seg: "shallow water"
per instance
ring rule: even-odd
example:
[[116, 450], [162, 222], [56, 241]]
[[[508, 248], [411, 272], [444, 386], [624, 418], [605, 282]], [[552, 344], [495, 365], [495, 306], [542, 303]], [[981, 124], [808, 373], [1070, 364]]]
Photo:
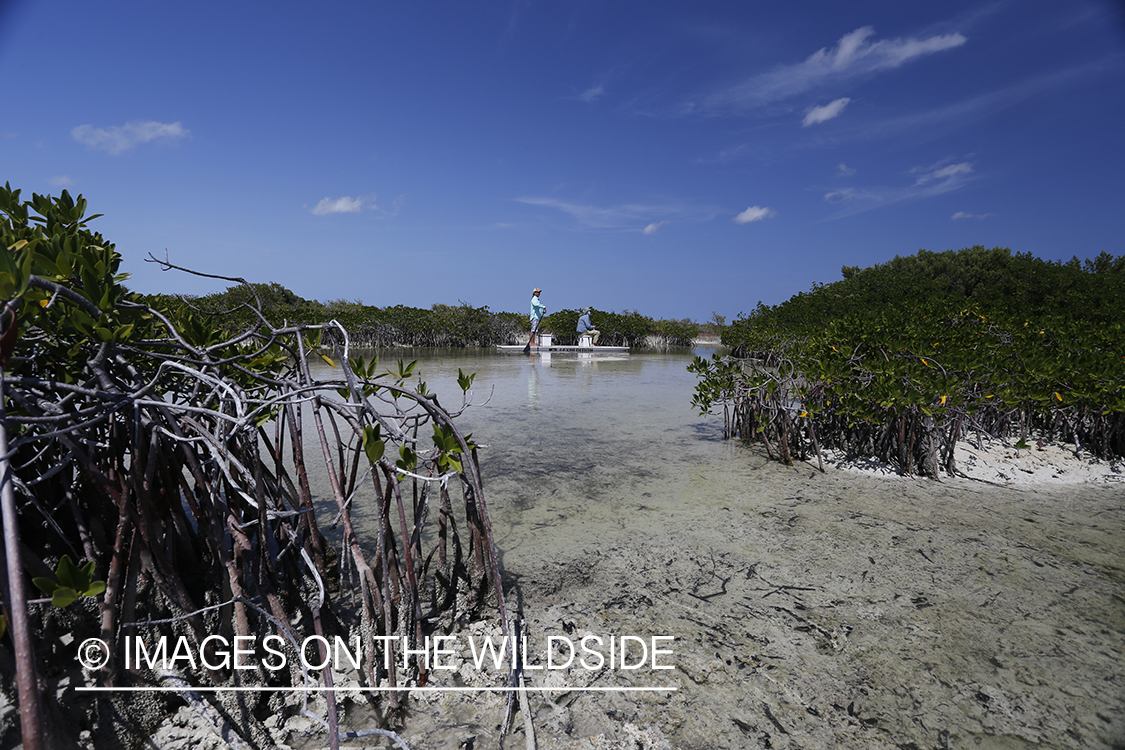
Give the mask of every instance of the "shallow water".
[[[420, 375], [448, 406], [455, 405], [457, 369], [476, 373], [472, 406], [458, 422], [480, 442], [486, 495], [511, 604], [526, 615], [533, 644], [548, 635], [619, 634], [675, 636], [674, 671], [528, 672], [531, 684], [668, 685], [678, 690], [661, 693], [536, 693], [529, 702], [541, 748], [756, 747], [942, 748], [1121, 747], [1125, 739], [1125, 569], [1125, 494], [1116, 486], [1005, 488], [964, 480], [889, 480], [768, 462], [758, 451], [721, 440], [721, 417], [700, 417], [691, 410], [690, 354], [633, 354], [626, 357], [522, 356], [460, 351], [419, 355]], [[474, 694], [420, 698], [403, 732], [417, 747], [455, 747], [475, 736], [475, 747], [496, 747], [500, 697]], [[520, 721], [505, 746], [524, 747]]]
[[[415, 380], [422, 379], [447, 409], [456, 410], [462, 403], [457, 371], [477, 374], [458, 426], [479, 443], [485, 493], [497, 545], [506, 565], [524, 558], [537, 563], [571, 546], [584, 527], [606, 524], [648, 526], [655, 520], [643, 514], [695, 496], [696, 481], [683, 486], [684, 477], [740, 471], [761, 460], [721, 440], [721, 417], [701, 417], [689, 407], [695, 379], [686, 369], [694, 354], [709, 356], [713, 349], [698, 349], [691, 353], [648, 353], [593, 355], [560, 354], [523, 356], [476, 350], [395, 350], [379, 352], [382, 368], [398, 366], [396, 361], [418, 359]], [[316, 367], [317, 377], [333, 377], [330, 367]]]

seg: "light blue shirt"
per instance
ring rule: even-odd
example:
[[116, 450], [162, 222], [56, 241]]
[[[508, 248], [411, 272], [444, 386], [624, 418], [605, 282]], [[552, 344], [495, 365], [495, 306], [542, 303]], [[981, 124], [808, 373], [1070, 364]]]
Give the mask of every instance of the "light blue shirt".
[[593, 329], [589, 313], [583, 313], [580, 317], [577, 324], [577, 333], [584, 333]]
[[531, 299], [530, 314], [530, 318], [538, 320], [542, 319], [546, 309], [539, 299], [538, 295], [534, 295]]

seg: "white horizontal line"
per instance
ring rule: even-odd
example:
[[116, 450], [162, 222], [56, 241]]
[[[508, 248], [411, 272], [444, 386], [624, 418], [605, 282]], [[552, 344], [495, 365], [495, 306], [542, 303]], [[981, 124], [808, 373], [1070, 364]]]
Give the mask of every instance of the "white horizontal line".
[[653, 686], [631, 687], [515, 687], [326, 687], [322, 686], [296, 687], [278, 687], [262, 686], [240, 687], [187, 686], [179, 687], [117, 687], [81, 686], [74, 689], [83, 692], [179, 692], [187, 690], [198, 692], [292, 692], [296, 691], [315, 692], [506, 692], [534, 692], [538, 691], [561, 692], [634, 692], [677, 691], [678, 687]]

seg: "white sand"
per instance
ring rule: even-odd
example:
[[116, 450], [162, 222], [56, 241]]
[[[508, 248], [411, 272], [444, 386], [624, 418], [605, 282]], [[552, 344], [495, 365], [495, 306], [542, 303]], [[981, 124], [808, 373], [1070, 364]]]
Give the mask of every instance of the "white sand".
[[[1076, 450], [1074, 445], [1035, 438], [1027, 440], [1028, 448], [1017, 448], [1014, 441], [981, 436], [979, 449], [975, 437], [958, 443], [955, 453], [956, 468], [967, 478], [1006, 486], [1055, 485], [1125, 482], [1125, 460], [1104, 461], [1088, 453]], [[825, 451], [825, 462], [838, 470], [884, 477], [899, 477], [910, 479], [909, 475], [902, 475], [892, 466], [868, 459], [847, 459], [839, 452]]]

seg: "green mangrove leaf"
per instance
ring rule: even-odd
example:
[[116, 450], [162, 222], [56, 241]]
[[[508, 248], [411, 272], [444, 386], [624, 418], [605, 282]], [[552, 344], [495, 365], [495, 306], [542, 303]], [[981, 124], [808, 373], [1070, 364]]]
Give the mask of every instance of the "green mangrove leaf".
[[363, 433], [363, 446], [369, 461], [373, 464], [377, 463], [385, 453], [385, 442], [380, 438], [381, 426], [377, 424], [375, 425], [365, 425]]
[[82, 575], [80, 569], [75, 566], [69, 555], [64, 554], [60, 560], [56, 570], [56, 575], [60, 584], [65, 587], [80, 588], [82, 581]]
[[71, 604], [79, 598], [79, 593], [71, 588], [63, 586], [56, 588], [52, 595], [52, 605], [59, 608], [63, 608]]

